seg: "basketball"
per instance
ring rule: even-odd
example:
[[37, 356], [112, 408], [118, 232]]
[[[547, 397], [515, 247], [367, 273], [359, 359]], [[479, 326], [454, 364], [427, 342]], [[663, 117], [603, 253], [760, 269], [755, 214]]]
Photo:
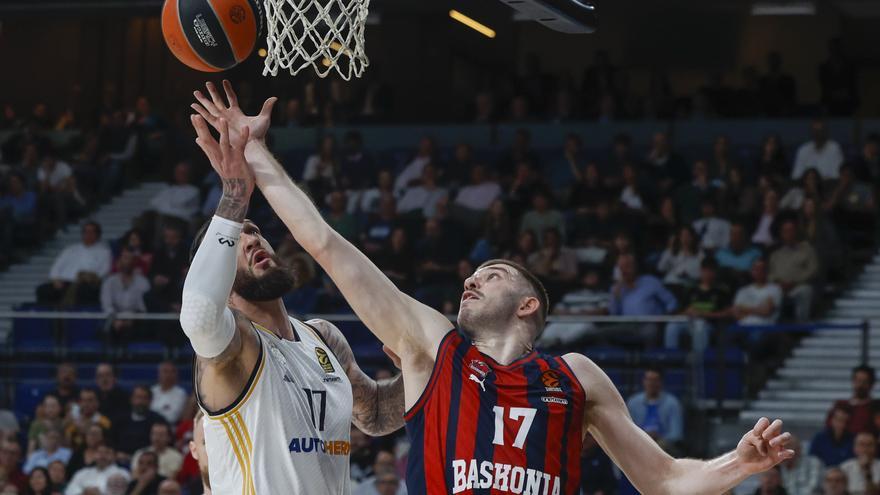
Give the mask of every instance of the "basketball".
[[207, 72], [216, 72], [232, 68], [247, 58], [252, 52], [262, 29], [263, 17], [260, 3], [254, 0], [166, 0], [163, 7], [161, 20], [163, 36], [171, 52], [184, 64], [196, 70]]

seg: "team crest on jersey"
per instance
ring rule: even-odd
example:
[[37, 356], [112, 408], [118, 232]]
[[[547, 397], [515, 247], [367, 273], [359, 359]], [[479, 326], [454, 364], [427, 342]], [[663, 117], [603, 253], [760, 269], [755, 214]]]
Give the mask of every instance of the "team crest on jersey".
[[484, 362], [479, 360], [471, 360], [468, 367], [480, 376], [478, 377], [484, 380], [490, 371], [489, 366]]
[[319, 347], [316, 347], [315, 350], [318, 361], [325, 373], [334, 373], [335, 369], [331, 361], [329, 356], [325, 350]]
[[541, 381], [545, 388], [549, 392], [562, 392], [561, 383], [561, 376], [558, 371], [552, 370], [545, 370], [541, 375]]

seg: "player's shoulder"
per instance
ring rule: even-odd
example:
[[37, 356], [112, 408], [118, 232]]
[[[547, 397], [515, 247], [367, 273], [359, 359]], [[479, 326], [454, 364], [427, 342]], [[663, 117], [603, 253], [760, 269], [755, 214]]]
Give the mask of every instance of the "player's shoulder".
[[578, 353], [568, 353], [561, 356], [561, 358], [567, 365], [578, 380], [585, 389], [592, 389], [601, 384], [606, 384], [611, 381], [601, 368], [593, 361], [585, 355]]

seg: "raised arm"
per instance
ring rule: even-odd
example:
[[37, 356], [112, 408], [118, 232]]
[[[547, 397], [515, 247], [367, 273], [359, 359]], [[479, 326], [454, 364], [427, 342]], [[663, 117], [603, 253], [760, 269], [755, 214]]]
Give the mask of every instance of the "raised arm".
[[268, 100], [257, 117], [246, 117], [238, 107], [236, 96], [228, 82], [224, 81], [228, 105], [212, 84], [208, 83], [210, 99], [196, 91], [196, 97], [200, 103], [193, 106], [207, 122], [216, 127], [221, 117], [229, 120], [231, 133], [236, 126], [251, 126], [251, 135], [245, 153], [256, 179], [256, 183], [276, 213], [287, 226], [297, 242], [315, 259], [330, 276], [358, 316], [375, 335], [393, 351], [403, 357], [405, 366], [408, 361], [425, 354], [433, 358], [442, 338], [453, 326], [442, 314], [422, 304], [403, 293], [362, 253], [327, 224], [309, 197], [293, 182], [267, 148], [264, 139], [274, 99]]
[[306, 323], [318, 331], [344, 368], [351, 383], [354, 403], [353, 404], [352, 421], [361, 431], [373, 436], [379, 436], [391, 433], [404, 426], [404, 387], [401, 373], [392, 379], [376, 381], [361, 370], [347, 341], [339, 329], [328, 321], [315, 319]]
[[716, 495], [732, 488], [749, 476], [764, 471], [793, 456], [794, 452], [784, 447], [791, 434], [782, 433], [782, 422], [778, 419], [771, 424], [766, 418], [760, 419], [753, 429], [745, 434], [735, 450], [712, 460], [676, 459], [667, 454], [643, 431], [634, 424], [630, 417], [624, 401], [607, 375], [592, 361], [580, 354], [567, 354], [564, 358], [585, 389], [589, 391], [584, 420], [587, 429], [640, 492], [649, 495], [683, 494], [696, 495]]

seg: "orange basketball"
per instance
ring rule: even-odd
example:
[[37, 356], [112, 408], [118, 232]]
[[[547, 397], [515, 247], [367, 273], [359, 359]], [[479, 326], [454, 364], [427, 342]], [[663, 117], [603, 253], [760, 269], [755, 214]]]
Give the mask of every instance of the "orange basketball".
[[172, 53], [182, 62], [193, 69], [209, 72], [222, 71], [233, 67], [248, 57], [254, 49], [264, 21], [261, 3], [257, 0], [165, 0], [162, 12], [162, 29], [165, 40]]

